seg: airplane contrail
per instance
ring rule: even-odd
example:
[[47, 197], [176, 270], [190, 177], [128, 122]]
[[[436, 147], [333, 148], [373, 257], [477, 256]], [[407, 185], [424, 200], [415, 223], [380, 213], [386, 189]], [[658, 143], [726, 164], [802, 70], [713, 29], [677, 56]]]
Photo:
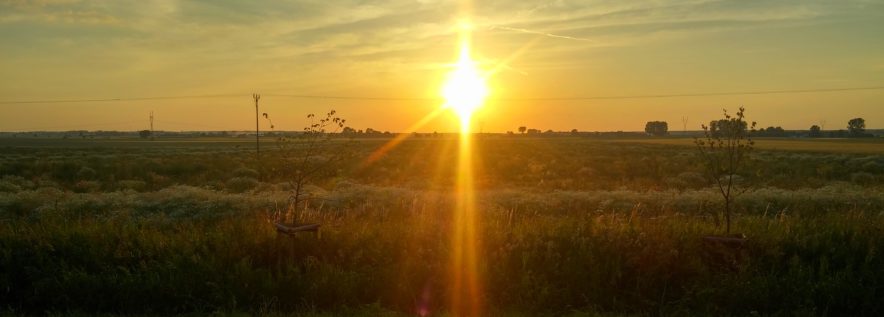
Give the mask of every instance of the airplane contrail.
[[534, 34], [541, 35], [549, 37], [565, 39], [581, 41], [594, 42], [594, 41], [589, 39], [555, 34], [525, 29], [508, 27], [506, 26], [490, 26], [489, 30], [499, 29], [517, 32], [530, 34]]

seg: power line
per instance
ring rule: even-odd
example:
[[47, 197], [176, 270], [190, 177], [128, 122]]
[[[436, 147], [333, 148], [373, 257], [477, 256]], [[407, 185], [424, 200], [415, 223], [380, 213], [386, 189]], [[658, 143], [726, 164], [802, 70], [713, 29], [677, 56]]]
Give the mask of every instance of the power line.
[[[873, 90], [882, 90], [884, 86], [869, 86], [865, 87], [829, 88], [778, 90], [742, 91], [698, 93], [663, 94], [635, 95], [605, 96], [546, 97], [526, 98], [493, 98], [487, 99], [494, 101], [573, 101], [594, 100], [641, 99], [689, 97], [723, 96], [736, 95], [760, 95], [802, 93], [816, 93]], [[247, 94], [215, 94], [211, 95], [170, 96], [150, 97], [116, 98], [96, 99], [35, 100], [0, 101], [0, 104], [42, 104], [65, 103], [100, 102], [136, 101], [163, 100], [213, 98], [247, 97]], [[351, 96], [323, 95], [284, 94], [264, 94], [264, 96], [275, 97], [284, 97], [302, 99], [323, 99], [369, 101], [436, 101], [442, 98], [395, 97]]]
[[354, 100], [377, 101], [435, 101], [443, 98], [431, 98], [409, 97], [371, 97], [345, 96], [323, 95], [309, 95], [287, 94], [264, 94], [264, 96], [277, 97], [285, 97], [301, 99], [322, 99], [345, 100]]
[[45, 126], [33, 128], [27, 131], [75, 131], [79, 129], [91, 129], [108, 126], [116, 126], [127, 125], [135, 123], [141, 123], [141, 120], [135, 120], [133, 121], [105, 122], [103, 123], [81, 124], [60, 126]]
[[[699, 93], [665, 94], [643, 95], [601, 96], [553, 97], [521, 98], [491, 98], [488, 100], [503, 101], [569, 101], [592, 100], [617, 99], [637, 99], [660, 98], [683, 97], [721, 96], [732, 95], [757, 95], [776, 94], [799, 93], [812, 93], [867, 90], [877, 90], [884, 89], [884, 86], [873, 86], [869, 87], [829, 88], [779, 90], [745, 91], [723, 92]], [[284, 97], [288, 97], [304, 99], [325, 99], [348, 100], [366, 100], [389, 101], [427, 101], [438, 100], [441, 98], [375, 97], [355, 97], [324, 95], [304, 95], [282, 94], [266, 94], [266, 96]]]
[[556, 97], [534, 98], [502, 98], [494, 100], [509, 101], [567, 101], [590, 100], [631, 99], [669, 98], [676, 97], [693, 97], [716, 96], [739, 95], [762, 95], [777, 94], [800, 93], [810, 93], [833, 92], [849, 91], [872, 90], [879, 90], [884, 89], [884, 86], [873, 86], [869, 87], [833, 88], [801, 89], [787, 90], [740, 91], [730, 92], [695, 93], [673, 94], [639, 95], [607, 96], [571, 97]]
[[241, 94], [215, 94], [213, 95], [196, 95], [174, 96], [165, 96], [143, 97], [119, 98], [82, 99], [38, 100], [0, 101], [0, 104], [38, 104], [61, 103], [71, 103], [94, 102], [134, 101], [166, 100], [185, 99], [217, 98], [232, 97], [241, 97]]

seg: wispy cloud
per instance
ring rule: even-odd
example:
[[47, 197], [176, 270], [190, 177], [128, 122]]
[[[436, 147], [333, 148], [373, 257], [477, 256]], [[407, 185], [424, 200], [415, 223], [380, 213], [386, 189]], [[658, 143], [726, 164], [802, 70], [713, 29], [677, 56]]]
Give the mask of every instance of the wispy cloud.
[[[0, 53], [1, 65], [39, 65], [38, 60], [55, 59], [73, 69], [87, 66], [73, 57], [88, 59], [93, 73], [174, 74], [179, 77], [218, 82], [220, 73], [232, 78], [272, 77], [258, 74], [261, 67], [278, 78], [284, 73], [298, 73], [291, 81], [315, 81], [317, 76], [340, 82], [370, 73], [427, 70], [426, 66], [446, 62], [451, 56], [455, 38], [453, 24], [458, 18], [458, 5], [448, 2], [395, 0], [378, 3], [353, 0], [337, 1], [285, 1], [258, 3], [227, 0], [92, 1], [88, 0], [0, 0], [0, 46], [16, 48]], [[752, 28], [773, 28], [797, 22], [815, 23], [840, 11], [830, 9], [837, 5], [822, 1], [737, 2], [702, 0], [643, 1], [540, 1], [475, 1], [473, 11], [477, 34], [488, 60], [503, 59], [530, 40], [524, 34], [553, 39], [532, 47], [516, 63], [521, 71], [537, 69], [520, 63], [530, 60], [535, 65], [583, 65], [593, 62], [586, 58], [587, 52], [601, 48], [621, 47], [696, 35]], [[870, 10], [859, 7], [842, 6], [838, 9], [859, 15]], [[328, 74], [337, 73], [351, 74], [346, 79]]]
[[544, 32], [525, 29], [520, 28], [516, 28], [504, 26], [492, 26], [487, 29], [492, 30], [497, 29], [530, 34], [540, 35], [553, 38], [565, 39], [569, 40], [584, 41], [592, 42], [592, 40], [584, 38], [575, 37], [563, 35], [555, 34]]

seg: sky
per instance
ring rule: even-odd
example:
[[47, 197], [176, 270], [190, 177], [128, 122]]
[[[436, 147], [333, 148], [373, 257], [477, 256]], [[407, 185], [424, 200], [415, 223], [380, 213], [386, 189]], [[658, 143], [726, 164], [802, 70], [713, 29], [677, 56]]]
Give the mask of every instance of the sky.
[[[267, 112], [277, 130], [301, 130], [306, 123], [306, 115], [335, 109], [355, 129], [403, 131], [439, 107], [440, 85], [458, 57], [458, 26], [468, 20], [472, 31], [471, 57], [489, 74], [490, 99], [473, 117], [474, 128], [489, 132], [515, 131], [520, 125], [543, 130], [641, 131], [647, 121], [668, 121], [671, 130], [683, 130], [685, 117], [689, 131], [721, 115], [722, 110], [745, 106], [747, 118], [762, 127], [779, 125], [787, 129], [806, 129], [817, 123], [827, 130], [846, 128], [849, 118], [864, 117], [869, 128], [884, 128], [884, 89], [807, 93], [615, 99], [548, 100], [558, 98], [656, 95], [872, 87], [884, 87], [884, 1], [862, 0], [822, 1], [809, 0], [757, 1], [536, 1], [508, 0], [474, 1], [255, 1], [215, 0], [172, 1], [0, 0], [0, 131], [55, 130], [138, 130], [148, 128], [150, 111], [154, 111], [156, 130], [246, 130], [254, 128], [253, 92], [262, 93], [261, 112]], [[449, 110], [417, 130], [425, 132], [458, 131], [458, 121]], [[211, 95], [215, 97], [58, 103], [7, 103], [11, 101], [67, 100]], [[305, 99], [281, 95], [400, 98], [404, 100]]]

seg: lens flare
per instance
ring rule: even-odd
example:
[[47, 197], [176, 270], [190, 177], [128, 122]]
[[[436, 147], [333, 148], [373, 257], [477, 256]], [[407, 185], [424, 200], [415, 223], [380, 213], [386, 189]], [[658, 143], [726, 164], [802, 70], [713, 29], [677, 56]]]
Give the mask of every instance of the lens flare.
[[[446, 106], [454, 110], [460, 119], [462, 132], [468, 132], [470, 119], [474, 111], [481, 106], [488, 95], [489, 91], [485, 78], [478, 67], [476, 62], [471, 59], [470, 55], [469, 36], [461, 34], [461, 45], [459, 57], [454, 69], [449, 73], [443, 86], [441, 92], [446, 101]], [[461, 33], [468, 33], [470, 28], [461, 26]]]

